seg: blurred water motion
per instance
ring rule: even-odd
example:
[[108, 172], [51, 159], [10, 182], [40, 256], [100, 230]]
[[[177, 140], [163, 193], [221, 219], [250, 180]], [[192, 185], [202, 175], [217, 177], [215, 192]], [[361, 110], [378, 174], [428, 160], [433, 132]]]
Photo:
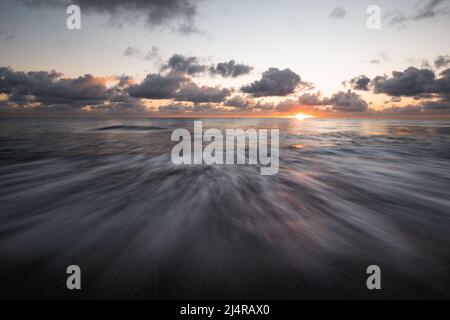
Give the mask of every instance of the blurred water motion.
[[[46, 119], [1, 119], [0, 124], [0, 298], [145, 298], [154, 299], [177, 298], [267, 298], [278, 299], [317, 298], [450, 298], [450, 122], [440, 121], [248, 119], [204, 119], [203, 128], [280, 128], [280, 172], [274, 176], [261, 176], [257, 167], [239, 165], [209, 166], [174, 166], [170, 160], [170, 134], [174, 128], [193, 128], [193, 119], [126, 120]], [[76, 294], [65, 289], [66, 267], [72, 263], [82, 268], [82, 291]], [[382, 268], [382, 292], [373, 293], [366, 289], [366, 268], [373, 263]]]

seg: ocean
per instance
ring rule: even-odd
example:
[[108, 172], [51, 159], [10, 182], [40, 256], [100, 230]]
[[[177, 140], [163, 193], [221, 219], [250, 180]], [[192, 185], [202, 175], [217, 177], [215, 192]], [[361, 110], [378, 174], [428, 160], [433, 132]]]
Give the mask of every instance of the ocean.
[[[170, 141], [171, 132], [178, 127], [192, 130], [194, 119], [149, 119], [127, 120], [80, 119], [2, 119], [0, 124], [0, 297], [7, 298], [236, 299], [373, 299], [450, 298], [450, 122], [421, 120], [309, 119], [202, 119], [204, 128], [278, 128], [280, 132], [280, 169], [275, 176], [261, 176], [257, 166], [239, 165], [173, 165], [169, 154], [175, 143]], [[77, 264], [82, 269], [82, 291], [75, 293], [66, 289], [66, 267]], [[382, 290], [372, 291], [366, 288], [367, 268], [370, 264], [380, 266]]]

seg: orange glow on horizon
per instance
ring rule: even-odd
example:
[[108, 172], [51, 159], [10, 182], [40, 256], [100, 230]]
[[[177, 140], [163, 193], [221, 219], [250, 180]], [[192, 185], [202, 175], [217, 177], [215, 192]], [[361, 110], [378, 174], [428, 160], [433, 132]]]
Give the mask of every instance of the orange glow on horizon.
[[306, 114], [300, 113], [299, 113], [295, 115], [295, 118], [298, 120], [303, 120], [307, 119], [314, 118], [314, 116]]

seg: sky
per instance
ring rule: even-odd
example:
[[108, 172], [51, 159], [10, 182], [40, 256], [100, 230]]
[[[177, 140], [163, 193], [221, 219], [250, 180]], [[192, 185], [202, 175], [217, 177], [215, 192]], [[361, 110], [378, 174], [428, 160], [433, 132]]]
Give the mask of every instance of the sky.
[[[130, 1], [74, 0], [0, 0], [0, 114], [137, 115], [289, 116], [302, 113], [323, 117], [361, 116], [414, 117], [450, 117], [450, 0], [408, 0], [393, 1], [369, 0], [282, 1], [250, 0], [209, 1], [205, 0], [134, 0]], [[66, 25], [66, 8], [71, 4], [77, 4], [81, 11], [81, 29], [69, 30]], [[372, 16], [366, 9], [375, 4], [380, 10], [380, 29], [367, 28], [367, 20]]]

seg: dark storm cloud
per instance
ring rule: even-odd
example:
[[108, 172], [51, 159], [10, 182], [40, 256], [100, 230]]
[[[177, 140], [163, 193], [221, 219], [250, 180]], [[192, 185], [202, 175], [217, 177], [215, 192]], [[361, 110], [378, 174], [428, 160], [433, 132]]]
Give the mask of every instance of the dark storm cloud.
[[435, 59], [434, 64], [435, 68], [439, 69], [445, 67], [449, 66], [450, 64], [450, 56], [446, 55], [444, 56], [440, 55], [442, 56], [439, 56]]
[[402, 72], [396, 71], [392, 72], [392, 77], [382, 76], [377, 76], [371, 81], [374, 89], [374, 93], [384, 93], [393, 96], [417, 96], [433, 94], [448, 94], [450, 91], [450, 79], [448, 69], [441, 72], [441, 78], [436, 78], [434, 71], [427, 69], [419, 69], [414, 67], [410, 67]]
[[223, 77], [233, 77], [233, 78], [250, 73], [253, 68], [253, 67], [243, 64], [237, 64], [234, 60], [230, 60], [229, 62], [218, 63], [218, 64], [214, 66], [214, 65], [209, 68], [209, 72], [214, 75], [217, 74], [221, 75]]
[[241, 87], [241, 91], [252, 94], [256, 97], [269, 96], [285, 96], [290, 94], [294, 92], [297, 87], [302, 83], [299, 75], [289, 69], [280, 70], [276, 68], [270, 68], [262, 74], [261, 80], [255, 81], [248, 85]]
[[361, 75], [361, 76], [354, 78], [350, 80], [350, 84], [354, 90], [367, 91], [370, 89], [368, 87], [371, 80], [366, 76], [365, 75]]
[[189, 75], [196, 75], [202, 73], [206, 70], [207, 66], [199, 63], [199, 59], [193, 56], [189, 57], [184, 56], [179, 54], [173, 54], [168, 61], [168, 63], [162, 66], [161, 71], [170, 70], [168, 71], [180, 73], [185, 73]]
[[[61, 78], [62, 75], [54, 71], [50, 72], [43, 71], [35, 72], [18, 72], [14, 71], [10, 68], [0, 68], [0, 93], [10, 94], [12, 103], [20, 101], [27, 102], [32, 101], [47, 104], [55, 104], [62, 103], [70, 105], [85, 104], [98, 104], [105, 100], [108, 96], [108, 92], [105, 85], [106, 81], [102, 78], [97, 78], [90, 74], [71, 79], [67, 78]], [[18, 97], [23, 97], [22, 101]]]
[[425, 20], [426, 19], [431, 19], [436, 17], [450, 14], [449, 0], [428, 0], [414, 12], [410, 14], [406, 14], [398, 10], [396, 11], [390, 12], [385, 16], [390, 19], [390, 24], [394, 26], [397, 25], [401, 25], [409, 22]]
[[232, 92], [228, 89], [217, 87], [199, 86], [192, 82], [186, 84], [178, 91], [174, 95], [175, 100], [181, 101], [200, 102], [222, 102]]
[[71, 4], [75, 4], [79, 5], [82, 11], [109, 15], [112, 21], [121, 21], [118, 23], [131, 22], [136, 21], [135, 17], [144, 17], [146, 25], [150, 27], [171, 25], [175, 24], [177, 29], [182, 33], [189, 34], [197, 30], [194, 25], [194, 18], [198, 12], [197, 0], [129, 0], [125, 1], [121, 0], [22, 0], [23, 4], [34, 6], [45, 6], [49, 7], [62, 6], [67, 6]]
[[330, 18], [341, 19], [345, 18], [346, 14], [346, 12], [345, 8], [341, 7], [337, 7], [331, 12], [329, 16]]

